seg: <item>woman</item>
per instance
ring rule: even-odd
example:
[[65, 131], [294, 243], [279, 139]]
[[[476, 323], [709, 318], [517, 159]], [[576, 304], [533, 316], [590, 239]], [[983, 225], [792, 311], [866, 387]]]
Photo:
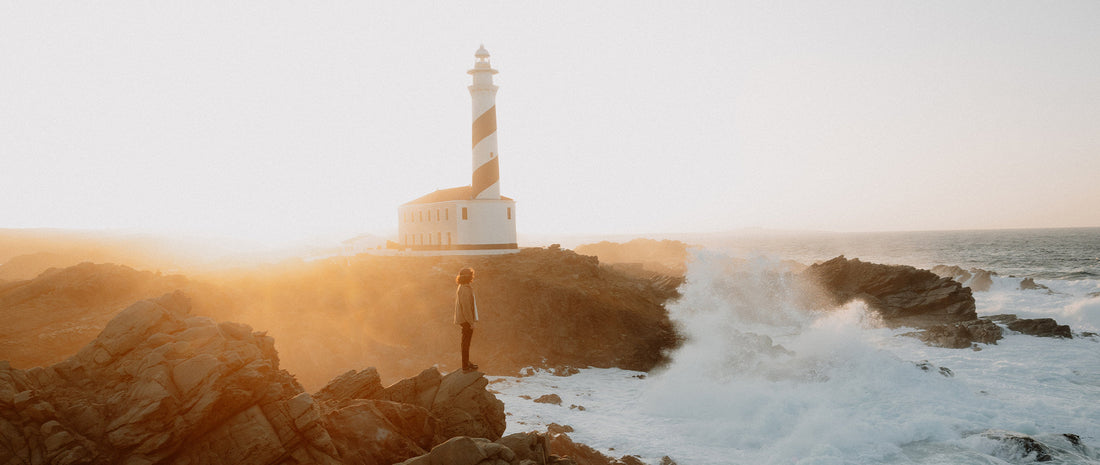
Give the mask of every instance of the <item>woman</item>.
[[462, 368], [464, 372], [475, 371], [479, 367], [469, 361], [469, 348], [473, 331], [473, 324], [478, 321], [478, 316], [475, 299], [471, 285], [474, 275], [474, 270], [470, 268], [463, 268], [455, 279], [458, 286], [456, 294], [454, 323], [461, 326], [462, 336], [461, 348], [462, 356]]

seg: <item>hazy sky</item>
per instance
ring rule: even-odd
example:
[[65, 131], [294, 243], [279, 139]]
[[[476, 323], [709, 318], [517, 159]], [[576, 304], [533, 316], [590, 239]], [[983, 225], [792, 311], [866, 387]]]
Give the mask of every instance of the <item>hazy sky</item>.
[[520, 234], [701, 232], [753, 227], [839, 231], [1100, 226], [1100, 1], [875, 1], [715, 2], [22, 2], [0, 1], [0, 227], [112, 228], [254, 237], [269, 241], [396, 231], [398, 205], [439, 188], [470, 184], [470, 69], [480, 43], [491, 52], [496, 75], [502, 193], [517, 200]]

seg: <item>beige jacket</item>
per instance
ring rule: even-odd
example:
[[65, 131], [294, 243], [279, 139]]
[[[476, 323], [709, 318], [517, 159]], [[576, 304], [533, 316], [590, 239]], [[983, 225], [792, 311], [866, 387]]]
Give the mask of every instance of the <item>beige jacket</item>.
[[469, 284], [463, 284], [458, 287], [456, 293], [454, 323], [457, 324], [468, 323], [472, 324], [478, 321], [478, 315], [475, 298], [472, 288]]

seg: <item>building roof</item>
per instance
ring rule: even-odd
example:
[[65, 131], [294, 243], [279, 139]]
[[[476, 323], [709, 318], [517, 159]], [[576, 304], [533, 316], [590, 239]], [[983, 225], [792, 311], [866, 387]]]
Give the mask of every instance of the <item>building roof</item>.
[[[459, 187], [438, 190], [406, 203], [402, 205], [422, 204], [426, 204], [439, 202], [465, 200], [473, 200], [471, 186], [463, 186]], [[501, 195], [501, 200], [512, 200], [512, 199]]]

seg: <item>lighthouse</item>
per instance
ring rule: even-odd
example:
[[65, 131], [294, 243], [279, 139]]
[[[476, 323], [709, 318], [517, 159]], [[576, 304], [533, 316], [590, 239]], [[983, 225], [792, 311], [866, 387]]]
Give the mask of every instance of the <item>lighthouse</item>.
[[472, 160], [473, 164], [472, 191], [475, 199], [484, 200], [500, 199], [499, 167], [497, 143], [496, 110], [496, 94], [498, 87], [494, 85], [492, 76], [498, 72], [491, 67], [489, 52], [482, 45], [475, 54], [476, 59], [474, 68], [467, 72], [473, 77], [473, 83], [468, 87], [471, 96], [473, 120], [472, 127]]
[[496, 95], [498, 88], [493, 82], [493, 76], [499, 72], [492, 68], [489, 53], [482, 45], [475, 53], [474, 67], [467, 72], [473, 79], [468, 89], [471, 95], [472, 115], [471, 138], [472, 171], [470, 185], [438, 190], [399, 206], [398, 238], [396, 248], [412, 253], [430, 255], [514, 253], [518, 251], [515, 200], [501, 195], [500, 174], [501, 170], [497, 136]]

